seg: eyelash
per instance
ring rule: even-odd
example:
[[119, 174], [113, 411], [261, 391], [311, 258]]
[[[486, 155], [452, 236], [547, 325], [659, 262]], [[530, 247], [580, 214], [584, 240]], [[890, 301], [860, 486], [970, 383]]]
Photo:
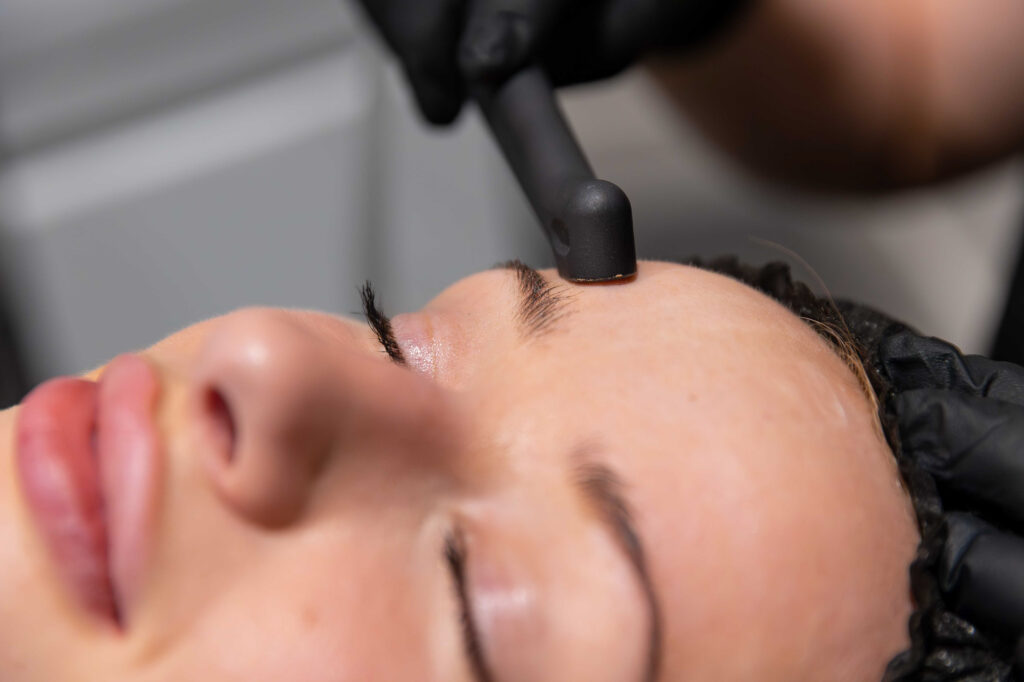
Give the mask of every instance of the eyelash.
[[460, 621], [466, 653], [474, 670], [475, 678], [483, 682], [492, 682], [492, 678], [486, 666], [478, 633], [470, 611], [465, 578], [466, 552], [463, 540], [457, 530], [446, 535], [444, 547], [444, 557], [449, 569], [458, 604]]
[[363, 309], [363, 313], [370, 327], [374, 332], [384, 351], [393, 362], [400, 365], [406, 365], [404, 356], [396, 340], [390, 318], [381, 311], [376, 302], [376, 295], [370, 281], [366, 281], [359, 291]]

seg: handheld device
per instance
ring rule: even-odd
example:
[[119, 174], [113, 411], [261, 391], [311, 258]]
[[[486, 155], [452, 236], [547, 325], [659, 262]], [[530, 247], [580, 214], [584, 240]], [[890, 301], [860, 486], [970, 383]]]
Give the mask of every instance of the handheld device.
[[553, 250], [559, 275], [572, 282], [603, 282], [623, 279], [635, 276], [637, 268], [631, 204], [625, 193], [613, 183], [596, 178], [556, 101], [553, 88], [540, 66], [532, 66], [514, 75], [497, 87], [479, 86], [474, 93], [475, 99], [537, 216]]

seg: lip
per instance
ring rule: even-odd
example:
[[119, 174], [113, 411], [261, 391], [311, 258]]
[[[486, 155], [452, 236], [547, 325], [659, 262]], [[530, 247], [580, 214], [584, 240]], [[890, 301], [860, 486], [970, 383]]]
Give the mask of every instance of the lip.
[[120, 629], [124, 627], [139, 588], [148, 548], [158, 473], [158, 444], [153, 415], [159, 386], [153, 369], [138, 355], [123, 355], [111, 362], [98, 383], [72, 378], [54, 379], [39, 386], [23, 402], [17, 426], [17, 472], [28, 507], [48, 547], [57, 572], [85, 611]]

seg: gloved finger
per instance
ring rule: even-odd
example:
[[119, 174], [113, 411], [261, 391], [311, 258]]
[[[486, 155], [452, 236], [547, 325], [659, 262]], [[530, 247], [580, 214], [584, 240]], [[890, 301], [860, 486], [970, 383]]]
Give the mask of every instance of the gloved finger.
[[951, 513], [946, 518], [948, 535], [939, 564], [939, 584], [953, 610], [966, 619], [1013, 637], [1019, 637], [1024, 630], [1024, 539], [1001, 531], [969, 514]]
[[561, 26], [557, 38], [546, 42], [543, 47], [541, 59], [554, 85], [566, 85], [591, 81], [615, 75], [636, 61], [657, 32], [657, 26], [664, 12], [657, 12], [658, 0], [615, 0], [586, 7], [586, 11], [575, 12], [571, 21]]
[[942, 492], [952, 492], [965, 499], [999, 512], [1010, 522], [1024, 529], [1024, 407], [987, 398], [941, 390], [919, 389], [896, 395], [895, 404], [901, 441], [905, 453], [933, 475]]
[[573, 12], [572, 21], [560, 26], [557, 40], [545, 41], [542, 61], [555, 85], [584, 82], [614, 75], [632, 64], [647, 51], [657, 48], [693, 50], [714, 40], [742, 17], [752, 0], [636, 0], [606, 0], [600, 3], [587, 4], [586, 11]]
[[458, 117], [465, 99], [465, 91], [463, 84], [456, 71], [446, 69], [442, 71], [432, 69], [426, 64], [412, 65], [406, 64], [405, 71], [418, 106], [425, 119], [433, 125], [443, 126], [450, 124]]
[[894, 335], [883, 342], [879, 350], [879, 356], [884, 370], [898, 391], [926, 388], [943, 389], [990, 397], [1024, 406], [1024, 368], [1010, 363], [993, 361], [978, 355], [962, 356], [955, 346], [939, 339], [923, 337], [908, 331]]
[[500, 82], [534, 59], [542, 42], [550, 35], [556, 22], [574, 0], [472, 0], [458, 54], [459, 66], [467, 82]]
[[457, 117], [465, 98], [464, 85], [457, 65], [457, 48], [465, 17], [465, 0], [423, 0], [412, 6], [390, 0], [362, 0], [362, 4], [385, 40], [401, 62], [419, 107], [427, 120], [436, 125], [447, 125]]

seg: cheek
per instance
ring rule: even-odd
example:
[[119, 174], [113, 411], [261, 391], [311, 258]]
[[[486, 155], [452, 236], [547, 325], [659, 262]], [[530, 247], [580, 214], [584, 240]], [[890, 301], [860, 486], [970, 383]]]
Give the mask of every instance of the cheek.
[[[193, 556], [193, 562], [202, 562], [202, 575], [194, 576], [206, 592], [184, 595], [181, 583], [176, 586], [180, 599], [190, 602], [192, 619], [180, 628], [168, 655], [158, 663], [156, 679], [245, 680], [249, 682], [356, 682], [364, 680], [441, 681], [456, 667], [444, 654], [459, 651], [456, 616], [448, 585], [435, 552], [433, 539], [410, 538], [402, 528], [392, 528], [390, 534], [364, 532], [373, 523], [353, 520], [351, 526], [323, 523], [287, 535], [253, 538], [237, 553], [222, 546], [216, 556]], [[174, 577], [179, 581], [188, 578], [179, 571]]]

